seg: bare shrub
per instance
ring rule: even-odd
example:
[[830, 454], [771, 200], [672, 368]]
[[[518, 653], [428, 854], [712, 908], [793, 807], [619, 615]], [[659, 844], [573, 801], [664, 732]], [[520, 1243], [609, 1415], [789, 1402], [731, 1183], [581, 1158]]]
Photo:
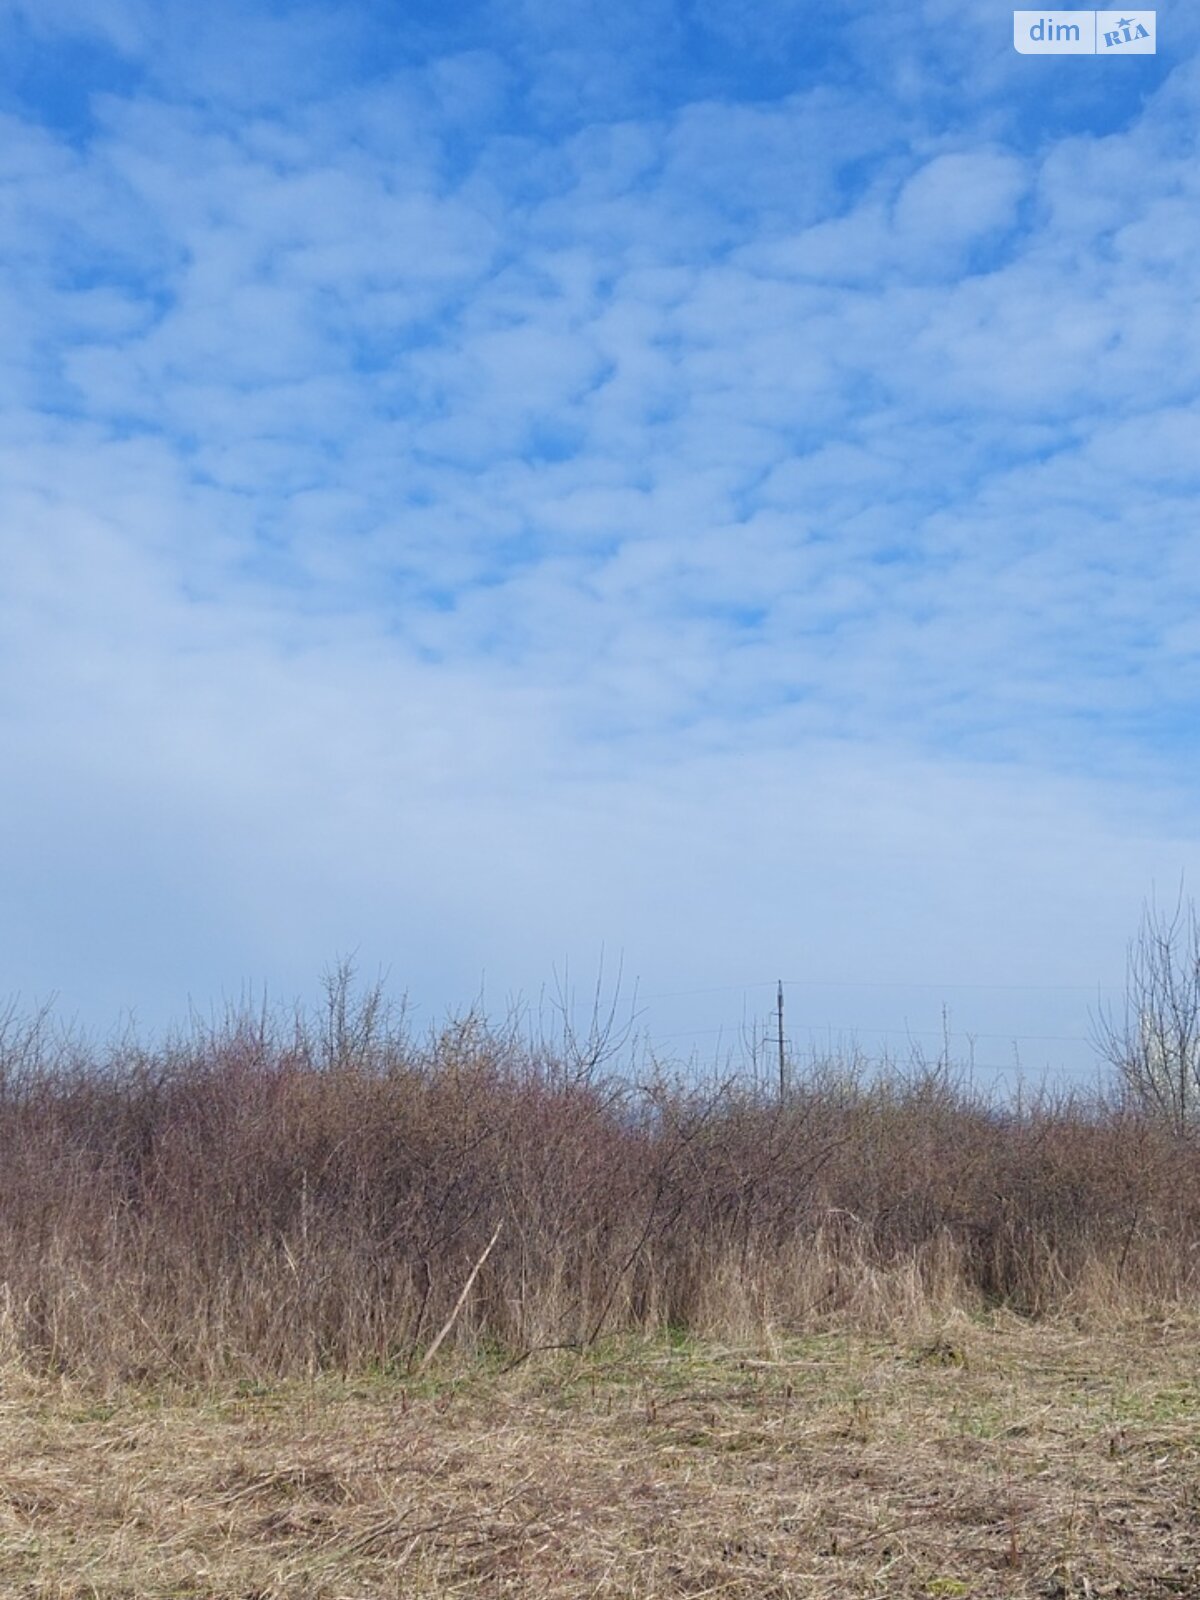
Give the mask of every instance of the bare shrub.
[[150, 1050], [129, 1037], [101, 1053], [56, 1035], [46, 1020], [0, 1029], [0, 1337], [7, 1358], [96, 1380], [417, 1368], [439, 1335], [446, 1349], [499, 1348], [511, 1362], [540, 1347], [587, 1347], [611, 1332], [679, 1328], [728, 1336], [846, 1322], [873, 1327], [997, 1304], [1031, 1315], [1106, 1314], [1195, 1303], [1200, 1226], [1200, 1152], [1127, 1096], [1042, 1097], [1015, 1108], [983, 1099], [943, 1063], [868, 1071], [861, 1061], [812, 1063], [780, 1103], [775, 1084], [732, 1076], [707, 1081], [657, 1068], [636, 1078], [607, 1056], [603, 1021], [562, 1055], [512, 1021], [497, 1029], [472, 1013], [417, 1042], [374, 987], [361, 996], [340, 968], [317, 1018], [240, 1008]]
[[1200, 1132], [1200, 920], [1193, 902], [1184, 902], [1182, 893], [1172, 911], [1164, 912], [1152, 904], [1145, 907], [1138, 935], [1129, 947], [1124, 1012], [1118, 1021], [1110, 1014], [1102, 1014], [1096, 1029], [1096, 1041], [1101, 1054], [1115, 1069], [1132, 1103], [1167, 1124], [1180, 1138]]

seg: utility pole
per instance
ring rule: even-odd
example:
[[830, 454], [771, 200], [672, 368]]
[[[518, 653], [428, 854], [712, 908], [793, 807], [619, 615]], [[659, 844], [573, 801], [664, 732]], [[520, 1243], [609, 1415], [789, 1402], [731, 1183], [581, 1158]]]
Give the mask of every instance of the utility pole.
[[782, 980], [778, 980], [777, 993], [777, 1033], [779, 1077], [779, 1095], [781, 1105], [785, 1099], [786, 1085], [784, 1030], [783, 1014], [784, 1008], [784, 988]]

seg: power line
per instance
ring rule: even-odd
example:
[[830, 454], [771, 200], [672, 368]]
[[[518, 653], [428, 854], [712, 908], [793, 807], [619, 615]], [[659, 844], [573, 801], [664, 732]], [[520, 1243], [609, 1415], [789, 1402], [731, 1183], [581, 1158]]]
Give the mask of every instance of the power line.
[[[912, 1028], [906, 1024], [901, 1026], [867, 1026], [827, 1022], [823, 1023], [800, 1023], [796, 1031], [820, 1032], [833, 1031], [852, 1034], [860, 1033], [945, 1038], [945, 1030], [929, 1028]], [[1092, 1042], [1088, 1036], [1050, 1034], [1026, 1035], [1004, 1032], [979, 1032], [969, 1029], [951, 1029], [950, 1038], [1010, 1042], [1060, 1042], [1088, 1044]]]
[[927, 989], [935, 991], [971, 991], [978, 990], [1004, 992], [1075, 992], [1088, 993], [1103, 992], [1103, 986], [1095, 984], [1024, 984], [1002, 983], [943, 983], [901, 980], [839, 980], [804, 979], [800, 980], [784, 980], [786, 987], [855, 988], [888, 988]]
[[[702, 986], [642, 996], [643, 1003], [724, 995], [756, 996], [749, 1015], [729, 1019], [719, 1025], [674, 1030], [654, 1036], [662, 1045], [725, 1038], [734, 1047], [749, 1034], [765, 1049], [769, 1043], [791, 1051], [836, 1050], [861, 1036], [880, 1041], [879, 1049], [885, 1053], [908, 1046], [920, 1052], [920, 1040], [936, 1040], [957, 1052], [956, 1066], [985, 1073], [1032, 1073], [1039, 1077], [1098, 1073], [1103, 1067], [1098, 1061], [1046, 1063], [1033, 1068], [1017, 1059], [1007, 1063], [973, 1062], [966, 1059], [977, 1043], [1002, 1043], [1017, 1048], [1045, 1045], [1090, 1046], [1095, 1042], [1088, 1034], [1035, 1033], [956, 1028], [902, 1024], [889, 1025], [825, 1021], [791, 1021], [785, 1038], [782, 1025], [782, 1000], [784, 988], [805, 992], [809, 1000], [821, 989], [884, 991], [919, 990], [929, 993], [1066, 994], [1105, 995], [1104, 986], [1061, 983], [980, 983], [809, 978]], [[758, 992], [776, 988], [775, 1003], [769, 1023]]]
[[[895, 1035], [905, 1038], [920, 1036], [941, 1039], [945, 1037], [943, 1031], [929, 1028], [884, 1027], [826, 1023], [799, 1023], [789, 1033], [790, 1042], [794, 1042], [794, 1035], [802, 1032], [810, 1034], [834, 1032], [843, 1035], [867, 1034], [888, 1036]], [[950, 1038], [968, 1041], [980, 1040], [1008, 1043], [1058, 1042], [1092, 1044], [1091, 1039], [1082, 1035], [1027, 1035], [1007, 1033], [981, 1033], [968, 1030], [952, 1030]], [[720, 1026], [672, 1031], [657, 1036], [664, 1040], [711, 1036], [738, 1030], [735, 1024], [727, 1024]]]
[[[1078, 984], [945, 982], [896, 979], [884, 980], [815, 978], [782, 980], [785, 988], [918, 989], [940, 992], [982, 991], [1024, 993], [1074, 993], [1103, 994], [1111, 991], [1103, 984]], [[726, 993], [747, 993], [756, 989], [775, 988], [775, 980], [756, 980], [750, 982], [696, 987], [683, 990], [665, 991], [638, 997], [643, 1004], [668, 999], [687, 998]]]
[[745, 992], [755, 988], [774, 987], [772, 979], [747, 983], [715, 986], [664, 992], [638, 998], [647, 1003], [657, 1000], [691, 997], [722, 993]]
[[1037, 1068], [1031, 1068], [1023, 1065], [1019, 1067], [1014, 1063], [958, 1062], [952, 1064], [952, 1070], [962, 1069], [968, 1076], [975, 1071], [999, 1073], [1016, 1073], [1023, 1079], [1033, 1079], [1042, 1077], [1085, 1073], [1095, 1076], [1102, 1076], [1106, 1070], [1103, 1063], [1058, 1063]]

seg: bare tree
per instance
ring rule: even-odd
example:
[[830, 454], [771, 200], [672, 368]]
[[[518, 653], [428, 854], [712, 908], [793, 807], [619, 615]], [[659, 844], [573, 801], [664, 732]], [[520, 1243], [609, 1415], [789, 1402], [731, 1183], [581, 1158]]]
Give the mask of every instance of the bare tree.
[[1200, 1132], [1200, 921], [1194, 901], [1184, 901], [1182, 891], [1172, 911], [1164, 912], [1152, 902], [1144, 908], [1140, 930], [1128, 949], [1124, 1014], [1118, 1023], [1110, 1013], [1102, 1014], [1095, 1030], [1095, 1041], [1102, 1057], [1116, 1069], [1124, 1087], [1135, 1103], [1168, 1123], [1178, 1135]]

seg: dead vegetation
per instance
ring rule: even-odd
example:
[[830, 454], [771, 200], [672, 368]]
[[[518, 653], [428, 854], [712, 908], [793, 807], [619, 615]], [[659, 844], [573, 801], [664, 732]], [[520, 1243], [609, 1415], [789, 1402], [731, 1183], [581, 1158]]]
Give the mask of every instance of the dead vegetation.
[[317, 1022], [241, 1014], [150, 1051], [128, 1040], [99, 1053], [11, 1015], [0, 1027], [0, 1593], [34, 1600], [370, 1600], [371, 1596], [724, 1597], [1200, 1597], [1200, 1447], [1196, 1367], [1200, 1151], [1184, 1132], [1111, 1094], [989, 1103], [943, 1064], [870, 1072], [859, 1063], [812, 1063], [781, 1102], [772, 1083], [617, 1068], [604, 1030], [555, 1046], [469, 1019], [415, 1043], [375, 991], [353, 1003], [344, 973]]
[[415, 1373], [437, 1343], [443, 1355], [498, 1351], [511, 1361], [548, 1348], [585, 1352], [612, 1333], [659, 1337], [670, 1331], [733, 1341], [822, 1328], [877, 1331], [1000, 1306], [1030, 1317], [1070, 1314], [1101, 1320], [1189, 1313], [1200, 1285], [1200, 1148], [1115, 1095], [1026, 1098], [1021, 1106], [986, 1101], [943, 1063], [877, 1072], [847, 1061], [810, 1064], [780, 1103], [775, 1086], [744, 1075], [709, 1082], [646, 1067], [634, 1074], [605, 1059], [606, 1031], [547, 1044], [470, 1019], [415, 1042], [375, 991], [354, 1002], [346, 974], [331, 986], [329, 1014], [314, 1020], [242, 1013], [151, 1050], [129, 1041], [92, 1052], [13, 1016], [0, 1031], [0, 1356], [30, 1373], [88, 1383], [266, 1381], [326, 1373]]
[[0, 1387], [0, 1592], [56, 1600], [369, 1600], [373, 1596], [655, 1600], [697, 1595], [777, 1600], [864, 1597], [1194, 1597], [1200, 1594], [1200, 1402], [1193, 1326], [1082, 1329], [997, 1315], [974, 1322], [958, 1316], [889, 1338], [829, 1334], [733, 1347], [687, 1342], [605, 1341], [584, 1354], [543, 1354], [513, 1367], [479, 1357], [442, 1366], [429, 1380], [320, 1378], [281, 1385], [93, 1392], [8, 1371]]

